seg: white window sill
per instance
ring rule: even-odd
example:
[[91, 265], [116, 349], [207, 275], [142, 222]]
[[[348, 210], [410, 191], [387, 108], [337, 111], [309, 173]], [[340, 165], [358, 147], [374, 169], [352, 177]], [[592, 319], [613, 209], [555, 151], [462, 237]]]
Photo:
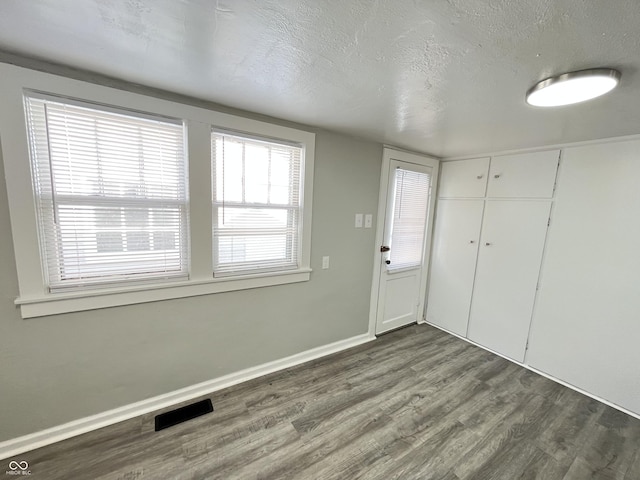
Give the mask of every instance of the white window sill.
[[308, 268], [302, 268], [296, 270], [231, 277], [181, 281], [162, 284], [126, 287], [78, 292], [49, 294], [37, 296], [23, 296], [16, 299], [15, 304], [20, 306], [22, 318], [28, 318], [104, 308], [196, 296], [286, 284], [308, 281], [312, 270]]

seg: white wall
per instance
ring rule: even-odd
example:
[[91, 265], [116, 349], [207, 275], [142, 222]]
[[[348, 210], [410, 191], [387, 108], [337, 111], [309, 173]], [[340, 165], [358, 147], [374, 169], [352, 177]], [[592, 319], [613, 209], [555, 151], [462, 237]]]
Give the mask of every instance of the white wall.
[[[226, 374], [367, 332], [372, 271], [371, 257], [375, 229], [353, 229], [354, 213], [372, 213], [376, 211], [382, 154], [382, 145], [316, 129], [316, 141], [311, 264], [313, 270], [310, 282], [127, 306], [23, 320], [13, 303], [18, 291], [4, 175], [4, 162], [0, 162], [0, 345], [0, 441], [9, 439], [222, 376]], [[321, 270], [321, 257], [331, 256], [331, 269]], [[95, 76], [71, 71], [76, 78], [96, 80]], [[102, 83], [129, 89], [113, 80], [97, 78]], [[190, 99], [189, 103], [206, 108], [210, 106]], [[244, 113], [222, 109], [235, 115]], [[180, 100], [168, 94], [168, 100]]]
[[542, 278], [533, 319], [526, 363], [540, 370], [634, 412], [640, 414], [640, 139], [567, 148], [563, 151], [555, 202], [542, 271]]

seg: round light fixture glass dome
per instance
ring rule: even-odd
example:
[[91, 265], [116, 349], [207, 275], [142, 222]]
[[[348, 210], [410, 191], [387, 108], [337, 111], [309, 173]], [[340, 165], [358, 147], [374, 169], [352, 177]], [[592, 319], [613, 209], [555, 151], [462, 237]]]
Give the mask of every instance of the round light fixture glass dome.
[[568, 105], [592, 99], [607, 93], [616, 87], [619, 82], [621, 75], [619, 71], [607, 68], [599, 68], [572, 72], [548, 78], [536, 84], [527, 92], [526, 99], [527, 103], [534, 106], [547, 107]]

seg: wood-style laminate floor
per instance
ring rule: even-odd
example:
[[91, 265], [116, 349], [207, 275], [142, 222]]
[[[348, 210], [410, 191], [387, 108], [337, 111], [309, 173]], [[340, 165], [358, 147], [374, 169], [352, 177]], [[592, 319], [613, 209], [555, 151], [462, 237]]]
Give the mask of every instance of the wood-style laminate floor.
[[416, 325], [391, 333], [365, 345], [211, 394], [215, 412], [157, 433], [153, 431], [153, 413], [27, 453], [16, 460], [28, 460], [33, 479], [63, 479], [120, 480], [141, 479], [437, 479], [448, 480], [531, 479], [570, 480], [603, 479], [640, 480], [640, 421], [427, 325]]

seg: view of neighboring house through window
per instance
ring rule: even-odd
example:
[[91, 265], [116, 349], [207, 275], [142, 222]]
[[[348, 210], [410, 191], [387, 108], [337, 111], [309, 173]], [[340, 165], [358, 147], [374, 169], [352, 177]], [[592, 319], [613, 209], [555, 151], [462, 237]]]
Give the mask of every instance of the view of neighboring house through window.
[[52, 291], [125, 282], [181, 278], [188, 275], [188, 250], [185, 134], [182, 120], [155, 117], [36, 94], [28, 94], [25, 99], [40, 242], [47, 287]]
[[214, 130], [212, 134], [213, 184], [213, 240], [214, 275], [218, 276], [286, 270], [298, 268], [300, 263], [301, 221], [302, 204], [301, 197], [301, 166], [304, 150], [301, 146]]

